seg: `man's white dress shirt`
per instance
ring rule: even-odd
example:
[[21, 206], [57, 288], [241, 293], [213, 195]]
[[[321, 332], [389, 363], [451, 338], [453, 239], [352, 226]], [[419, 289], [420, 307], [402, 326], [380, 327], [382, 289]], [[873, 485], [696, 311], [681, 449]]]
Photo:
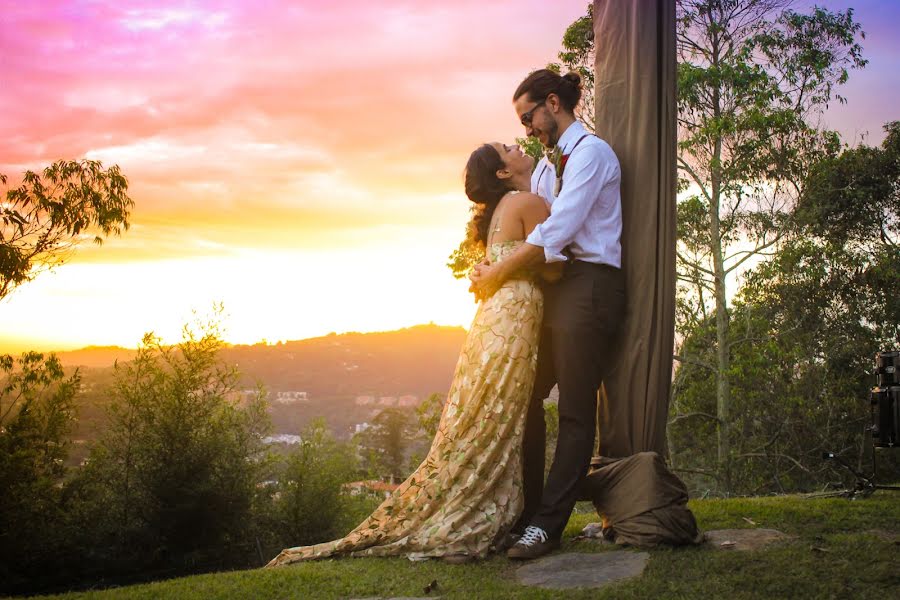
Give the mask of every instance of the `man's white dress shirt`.
[[575, 259], [593, 263], [606, 264], [621, 269], [621, 247], [620, 242], [622, 227], [619, 162], [609, 144], [586, 131], [582, 124], [576, 121], [564, 131], [557, 144], [569, 157], [563, 172], [563, 184], [559, 197], [553, 195], [556, 177], [555, 165], [545, 157], [540, 160], [532, 175], [531, 190], [549, 201], [551, 209], [551, 215], [533, 230], [526, 240], [530, 244], [543, 247], [546, 263], [568, 260], [562, 252], [567, 245]]

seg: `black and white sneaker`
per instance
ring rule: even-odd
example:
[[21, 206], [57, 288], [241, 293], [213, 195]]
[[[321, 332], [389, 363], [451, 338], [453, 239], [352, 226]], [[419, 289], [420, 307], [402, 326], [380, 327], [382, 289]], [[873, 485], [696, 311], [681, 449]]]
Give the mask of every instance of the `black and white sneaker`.
[[550, 540], [547, 532], [540, 528], [535, 526], [528, 526], [522, 536], [507, 552], [507, 557], [511, 559], [524, 560], [528, 560], [540, 557], [560, 547], [560, 540]]

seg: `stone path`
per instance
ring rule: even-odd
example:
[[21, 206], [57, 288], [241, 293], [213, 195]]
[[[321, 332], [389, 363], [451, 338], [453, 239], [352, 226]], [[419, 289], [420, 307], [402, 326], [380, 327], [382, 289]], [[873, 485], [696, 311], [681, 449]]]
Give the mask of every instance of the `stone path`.
[[[645, 552], [622, 551], [590, 554], [580, 553], [565, 553], [552, 555], [520, 567], [515, 571], [519, 584], [552, 589], [562, 589], [579, 587], [598, 588], [613, 582], [637, 576], [642, 573], [649, 559], [649, 554]], [[795, 537], [773, 529], [758, 528], [754, 529], [729, 529], [706, 531], [705, 546], [713, 550], [728, 550], [739, 551], [760, 549], [773, 543], [791, 540]], [[587, 528], [582, 533], [583, 538], [595, 538], [599, 542], [613, 545], [609, 542], [602, 542], [598, 527], [594, 529]]]
[[581, 587], [598, 588], [613, 582], [637, 576], [643, 572], [650, 555], [645, 552], [619, 551], [588, 554], [584, 553], [567, 553], [551, 555], [527, 564], [517, 569], [516, 578], [520, 584], [551, 589], [563, 589]]

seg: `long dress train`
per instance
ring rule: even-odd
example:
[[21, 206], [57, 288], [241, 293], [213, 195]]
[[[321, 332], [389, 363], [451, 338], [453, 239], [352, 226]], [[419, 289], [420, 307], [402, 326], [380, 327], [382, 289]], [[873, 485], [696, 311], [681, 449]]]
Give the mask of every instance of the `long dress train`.
[[[526, 413], [533, 386], [544, 299], [539, 287], [529, 278], [508, 280], [494, 295], [479, 306], [461, 352], [434, 441], [426, 458], [411, 476], [363, 522], [343, 538], [317, 545], [284, 549], [267, 567], [335, 556], [405, 556], [420, 558], [462, 554], [481, 558], [487, 554], [492, 544], [512, 527], [523, 507], [521, 449]], [[499, 262], [522, 244], [522, 240], [491, 244], [492, 261]]]

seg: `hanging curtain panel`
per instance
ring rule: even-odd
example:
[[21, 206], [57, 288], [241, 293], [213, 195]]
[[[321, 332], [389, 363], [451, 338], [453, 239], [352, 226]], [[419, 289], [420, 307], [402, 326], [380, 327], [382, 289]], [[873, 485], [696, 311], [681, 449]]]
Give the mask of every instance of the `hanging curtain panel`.
[[675, 0], [594, 0], [596, 134], [612, 145], [622, 166], [623, 229], [622, 244], [628, 308], [613, 374], [605, 383], [605, 394], [601, 394], [598, 411], [599, 453], [606, 457], [626, 457], [642, 451], [655, 451], [665, 456], [665, 434], [671, 378], [674, 334], [675, 276], [676, 115]]

